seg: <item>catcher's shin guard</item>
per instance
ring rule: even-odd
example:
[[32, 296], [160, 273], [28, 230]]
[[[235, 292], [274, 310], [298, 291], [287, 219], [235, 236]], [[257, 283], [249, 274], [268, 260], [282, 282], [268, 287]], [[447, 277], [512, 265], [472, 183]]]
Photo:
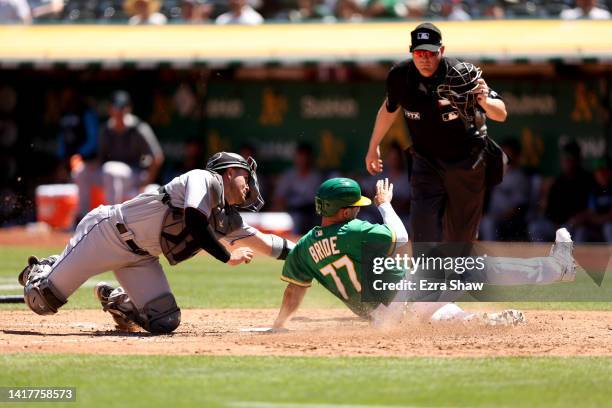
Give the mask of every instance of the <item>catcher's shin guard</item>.
[[31, 272], [24, 289], [24, 298], [25, 302], [31, 310], [40, 315], [46, 315], [55, 314], [61, 306], [65, 304], [67, 300], [53, 285], [44, 272], [32, 276]]

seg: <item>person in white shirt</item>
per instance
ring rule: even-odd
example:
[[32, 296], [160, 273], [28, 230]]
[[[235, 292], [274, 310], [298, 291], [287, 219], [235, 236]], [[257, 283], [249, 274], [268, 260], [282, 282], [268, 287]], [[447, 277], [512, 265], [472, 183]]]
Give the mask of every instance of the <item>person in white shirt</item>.
[[229, 11], [217, 17], [216, 24], [225, 25], [230, 24], [253, 25], [263, 24], [264, 20], [262, 16], [248, 4], [246, 0], [228, 0]]
[[597, 0], [576, 0], [576, 8], [564, 10], [560, 13], [560, 18], [565, 20], [588, 19], [600, 20], [605, 19], [609, 19], [612, 17], [611, 13], [607, 10], [603, 8], [597, 7]]

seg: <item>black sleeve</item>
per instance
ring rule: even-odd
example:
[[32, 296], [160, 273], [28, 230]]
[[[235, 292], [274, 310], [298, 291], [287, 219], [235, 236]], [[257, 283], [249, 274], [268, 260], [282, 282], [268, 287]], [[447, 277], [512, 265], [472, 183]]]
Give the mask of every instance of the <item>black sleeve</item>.
[[401, 99], [401, 95], [407, 85], [407, 72], [408, 64], [404, 62], [395, 66], [389, 71], [386, 82], [386, 108], [389, 113], [395, 112], [399, 107]]
[[190, 233], [198, 243], [202, 249], [203, 249], [220, 261], [226, 263], [230, 260], [230, 254], [224, 246], [219, 241], [216, 237], [212, 228], [205, 215], [195, 208], [189, 207], [185, 209], [185, 223], [186, 227]]

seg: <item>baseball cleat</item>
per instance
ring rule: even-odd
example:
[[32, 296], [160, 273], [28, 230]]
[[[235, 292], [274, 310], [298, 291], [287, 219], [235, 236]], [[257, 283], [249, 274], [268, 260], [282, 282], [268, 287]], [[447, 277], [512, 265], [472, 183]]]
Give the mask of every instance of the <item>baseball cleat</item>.
[[118, 330], [131, 332], [138, 331], [138, 325], [128, 317], [128, 313], [136, 311], [128, 296], [121, 287], [115, 288], [107, 283], [105, 282], [99, 282], [94, 288], [94, 295], [100, 302], [104, 311], [110, 313], [116, 324]]
[[105, 308], [109, 301], [109, 298], [112, 292], [116, 288], [114, 288], [105, 282], [100, 282], [94, 286], [94, 293], [95, 297], [99, 300], [104, 308]]
[[486, 312], [478, 316], [478, 320], [485, 326], [500, 326], [504, 327], [515, 326], [525, 323], [526, 319], [524, 315], [521, 311], [513, 309], [508, 309], [503, 311], [490, 313], [491, 312]]
[[563, 269], [561, 281], [565, 281], [570, 282], [575, 280], [576, 272], [576, 264], [572, 253], [573, 251], [573, 243], [569, 231], [565, 228], [561, 228], [556, 231], [556, 238], [549, 255], [554, 258], [559, 262]]

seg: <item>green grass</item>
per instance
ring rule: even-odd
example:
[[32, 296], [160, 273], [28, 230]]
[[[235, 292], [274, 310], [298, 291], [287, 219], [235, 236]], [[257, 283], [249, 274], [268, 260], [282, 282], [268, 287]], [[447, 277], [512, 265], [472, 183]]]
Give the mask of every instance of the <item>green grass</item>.
[[[450, 407], [596, 407], [609, 406], [612, 387], [612, 358], [513, 358], [439, 359], [423, 358], [403, 359], [381, 358], [304, 358], [270, 357], [150, 356], [88, 356], [78, 355], [17, 354], [0, 356], [0, 384], [4, 386], [77, 386], [77, 404], [68, 403], [63, 406], [188, 407], [282, 407], [281, 403], [291, 403], [290, 407], [318, 407], [301, 404], [350, 405]], [[269, 403], [258, 405], [247, 402]]]

